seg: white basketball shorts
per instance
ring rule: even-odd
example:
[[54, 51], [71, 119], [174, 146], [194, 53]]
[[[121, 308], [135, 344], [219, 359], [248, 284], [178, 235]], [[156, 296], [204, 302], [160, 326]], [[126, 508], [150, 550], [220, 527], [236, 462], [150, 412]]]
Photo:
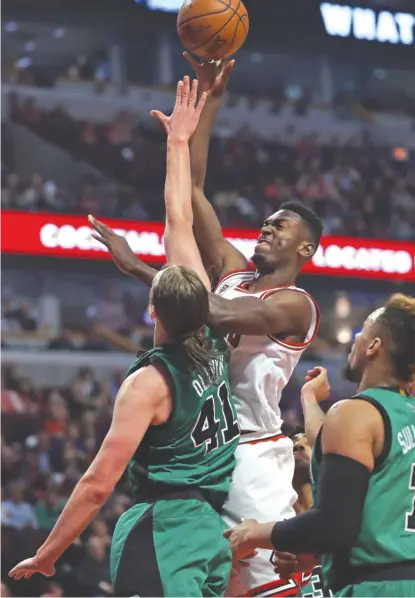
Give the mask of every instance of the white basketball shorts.
[[[223, 515], [225, 522], [231, 527], [245, 519], [252, 518], [262, 522], [278, 521], [295, 516], [293, 506], [298, 497], [292, 485], [295, 464], [292, 441], [288, 437], [280, 435], [267, 439], [244, 442], [244, 435], [236, 451], [236, 466], [233, 475], [228, 498], [224, 506]], [[282, 584], [272, 565], [272, 551], [259, 549], [257, 555], [247, 561], [248, 566], [238, 568], [233, 571], [226, 596], [273, 596], [278, 594]], [[289, 596], [294, 587], [287, 590]]]

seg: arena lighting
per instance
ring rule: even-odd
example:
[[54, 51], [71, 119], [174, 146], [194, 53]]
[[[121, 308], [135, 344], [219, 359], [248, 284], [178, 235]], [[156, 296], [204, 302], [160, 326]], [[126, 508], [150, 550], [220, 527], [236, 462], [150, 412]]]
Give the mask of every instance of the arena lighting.
[[341, 319], [347, 318], [350, 314], [351, 308], [349, 299], [345, 293], [341, 293], [337, 298], [335, 304], [335, 312], [337, 317]]
[[142, 4], [146, 5], [148, 9], [153, 10], [158, 10], [168, 12], [178, 12], [183, 4], [183, 0], [134, 0], [138, 4]]
[[357, 39], [385, 43], [409, 45], [414, 44], [415, 14], [385, 11], [376, 12], [370, 8], [363, 8], [326, 2], [319, 4], [325, 30], [329, 36], [350, 37]]
[[[1, 230], [2, 235], [1, 246], [2, 252], [6, 254], [109, 260], [110, 258], [106, 248], [92, 238], [86, 217], [56, 214], [37, 214], [2, 211]], [[401, 281], [415, 282], [415, 243], [345, 237], [330, 236], [323, 238], [320, 246], [313, 259], [304, 269], [304, 273], [332, 276], [342, 276]], [[165, 262], [163, 242], [164, 224], [158, 223], [103, 219], [106, 223], [126, 238], [134, 252], [144, 261], [154, 264], [161, 264]], [[226, 237], [248, 258], [252, 256], [258, 235], [258, 230], [246, 229], [227, 229], [223, 230]]]
[[342, 344], [349, 344], [352, 339], [352, 332], [350, 328], [346, 327], [339, 329], [337, 333], [337, 341]]

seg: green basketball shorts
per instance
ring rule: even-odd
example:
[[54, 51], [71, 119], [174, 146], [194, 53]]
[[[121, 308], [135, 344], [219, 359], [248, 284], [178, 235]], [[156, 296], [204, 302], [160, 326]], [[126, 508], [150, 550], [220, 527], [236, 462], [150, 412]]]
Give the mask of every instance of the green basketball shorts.
[[334, 593], [334, 596], [344, 597], [383, 598], [389, 597], [400, 598], [404, 598], [415, 597], [415, 580], [393, 580], [389, 581], [371, 581], [350, 585], [343, 588], [338, 592]]
[[122, 515], [117, 524], [114, 532], [111, 549], [111, 573], [115, 597], [196, 597], [203, 596], [212, 597], [224, 595], [230, 576], [232, 561], [229, 543], [223, 536], [225, 525], [221, 518], [208, 503], [190, 498], [184, 499], [161, 500], [153, 503], [140, 503], [135, 505]]

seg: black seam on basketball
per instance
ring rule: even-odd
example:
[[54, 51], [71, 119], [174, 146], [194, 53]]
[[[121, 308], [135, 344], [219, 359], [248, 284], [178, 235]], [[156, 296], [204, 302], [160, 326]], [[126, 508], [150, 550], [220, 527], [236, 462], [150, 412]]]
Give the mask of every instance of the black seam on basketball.
[[226, 1], [227, 0], [216, 0], [221, 4], [227, 6], [229, 9], [234, 11], [235, 13], [235, 9], [231, 6], [232, 2], [232, 0], [228, 0], [227, 4]]
[[[232, 51], [232, 47], [235, 42], [235, 38], [238, 31], [239, 24], [242, 23], [242, 27], [244, 28], [245, 37], [246, 39], [247, 34], [244, 23], [243, 23], [242, 19], [243, 19], [245, 15], [239, 16], [238, 14], [238, 21], [235, 27], [235, 31], [233, 32], [233, 36], [231, 44], [228, 49], [227, 54], [228, 54]], [[239, 0], [238, 8], [239, 8], [239, 4], [241, 4], [241, 0]]]
[[249, 25], [248, 28], [247, 28], [244, 22], [245, 17], [248, 18], [248, 16], [249, 15], [245, 14], [241, 16], [241, 20], [240, 21], [242, 24], [244, 28], [245, 34], [245, 38], [246, 38], [249, 32]]
[[230, 52], [234, 43], [236, 35], [240, 20], [240, 17], [237, 12], [241, 4], [241, 0], [239, 0], [237, 7], [234, 10], [231, 6], [230, 8], [235, 12], [233, 13], [237, 16], [238, 20], [237, 24], [235, 26], [233, 36], [231, 40], [227, 50], [226, 52], [227, 56]]
[[229, 6], [224, 6], [226, 7], [222, 10], [201, 14], [203, 15], [198, 15], [190, 18], [185, 21], [181, 22], [179, 26], [179, 29], [184, 25], [198, 19], [203, 18], [208, 16], [212, 16], [225, 13], [229, 8], [233, 11], [235, 10], [233, 8]]
[[[239, 16], [234, 9], [232, 9], [233, 13], [226, 23], [224, 23], [222, 27], [213, 34], [213, 35], [197, 45], [187, 49], [192, 52], [192, 51], [196, 50], [202, 46], [204, 46], [223, 30], [231, 21], [235, 16], [235, 14], [239, 20]], [[212, 13], [215, 14], [222, 14], [220, 13]], [[201, 16], [205, 16], [207, 15], [203, 15]], [[188, 20], [186, 23], [189, 22]], [[238, 1], [241, 2], [241, 0]]]
[[231, 53], [231, 51], [235, 41], [235, 39], [239, 25], [241, 22], [241, 17], [238, 16], [238, 22], [235, 27], [233, 36], [231, 42], [227, 51], [227, 54]]

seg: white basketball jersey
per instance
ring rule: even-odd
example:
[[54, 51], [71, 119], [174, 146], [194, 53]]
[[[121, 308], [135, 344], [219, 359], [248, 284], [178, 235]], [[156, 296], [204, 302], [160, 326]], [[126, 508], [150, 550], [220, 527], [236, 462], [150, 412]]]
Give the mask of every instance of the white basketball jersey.
[[[254, 279], [256, 273], [250, 270], [231, 273], [220, 280], [215, 292], [225, 298], [230, 299], [249, 295], [264, 299], [279, 291], [289, 289], [304, 294], [310, 302], [312, 313], [311, 323], [304, 343], [290, 343], [274, 338], [271, 330], [269, 336], [254, 336], [230, 334], [227, 338], [231, 355], [229, 372], [231, 388], [235, 397], [238, 413], [238, 420], [242, 431], [253, 432], [252, 439], [263, 438], [281, 433], [282, 420], [279, 406], [282, 391], [288, 382], [303, 352], [310, 344], [317, 333], [319, 325], [319, 309], [314, 299], [305, 291], [295, 286], [278, 287], [255, 293], [246, 290], [246, 284]], [[251, 435], [247, 435], [246, 440], [251, 439]]]

